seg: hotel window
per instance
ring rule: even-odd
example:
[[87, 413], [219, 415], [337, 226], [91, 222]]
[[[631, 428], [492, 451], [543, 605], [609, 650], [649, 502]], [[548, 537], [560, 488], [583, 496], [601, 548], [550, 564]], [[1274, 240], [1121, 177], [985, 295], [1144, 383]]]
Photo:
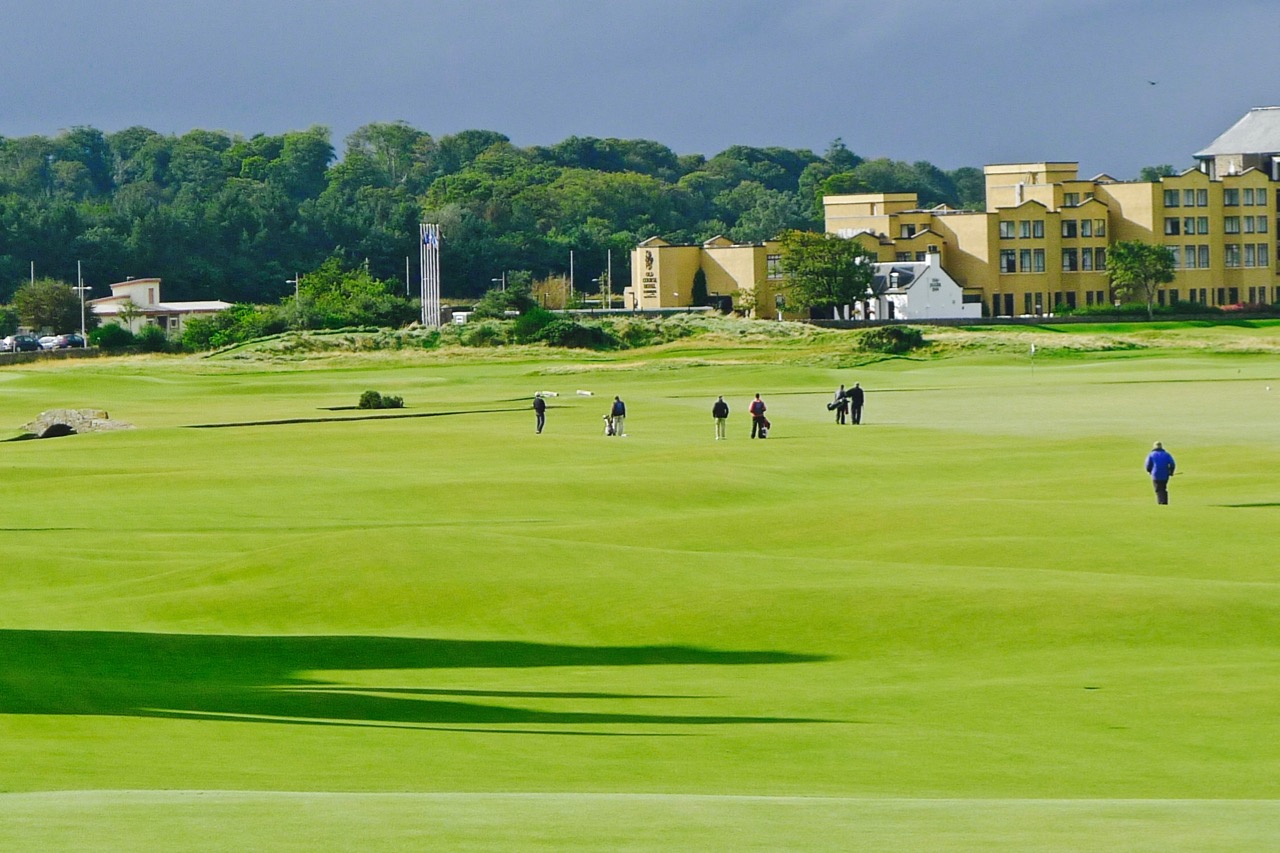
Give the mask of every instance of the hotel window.
[[1033, 272], [1041, 273], [1045, 272], [1045, 249], [1033, 249]]
[[1067, 238], [1073, 238], [1077, 236], [1077, 220], [1062, 220], [1062, 237]]
[[909, 252], [897, 252], [895, 255], [895, 260], [899, 262], [910, 262], [912, 259], [912, 254]]
[[1228, 268], [1238, 268], [1240, 265], [1240, 244], [1225, 244], [1224, 249], [1224, 265]]
[[1228, 216], [1223, 219], [1224, 227], [1224, 233], [1229, 234], [1240, 234], [1240, 216]]
[[1021, 220], [1019, 223], [1019, 237], [1024, 239], [1031, 238], [1031, 222], [1027, 220]]
[[1012, 239], [1014, 236], [1014, 221], [999, 221], [999, 237], [1002, 239]]
[[1105, 271], [1107, 267], [1106, 263], [1107, 253], [1106, 248], [1100, 247], [1094, 250], [1095, 256], [1095, 269], [1099, 271]]
[[1244, 233], [1249, 234], [1254, 233], [1255, 218], [1252, 216], [1243, 217]]
[[1024, 293], [1024, 314], [1029, 315], [1033, 313], [1033, 298], [1031, 293]]
[[1019, 251], [1019, 268], [1021, 272], [1032, 272], [1031, 261], [1031, 249], [1023, 249]]
[[782, 263], [780, 254], [766, 254], [766, 276], [768, 280], [779, 280], [783, 278]]
[[1080, 205], [1080, 193], [1069, 192], [1063, 194], [1063, 207], [1074, 207]]
[[912, 224], [904, 224], [900, 226], [900, 239], [908, 239], [914, 237], [916, 233], [916, 225]]
[[1196, 245], [1186, 245], [1184, 248], [1185, 268], [1190, 269], [1194, 269], [1197, 267], [1196, 256]]
[[1094, 303], [1094, 291], [1086, 291], [1086, 305], [1091, 307]]
[[1199, 268], [1204, 269], [1210, 268], [1210, 247], [1206, 244], [1200, 244], [1198, 247], [1198, 264]]
[[1166, 189], [1164, 192], [1164, 207], [1176, 207], [1180, 206], [1179, 190], [1174, 189]]
[[1270, 267], [1269, 254], [1269, 244], [1261, 243], [1257, 245], [1257, 266], [1262, 267]]
[[1226, 289], [1221, 287], [1216, 289], [1216, 304], [1221, 305], [1227, 304]]
[[1254, 188], [1243, 188], [1243, 205], [1248, 206], [1254, 206]]
[[1012, 273], [1016, 272], [1016, 251], [1010, 250], [1000, 250], [1000, 273]]
[[1195, 191], [1192, 189], [1185, 189], [1183, 192], [1183, 205], [1189, 207], [1194, 206]]
[[1208, 189], [1198, 189], [1196, 192], [1196, 206], [1201, 207], [1208, 207]]
[[1081, 253], [1081, 271], [1093, 271], [1093, 251], [1089, 248], [1084, 248]]
[[1209, 232], [1209, 221], [1208, 217], [1198, 217], [1196, 221], [1197, 225], [1196, 234], [1207, 235]]
[[1183, 222], [1183, 234], [1191, 234], [1195, 233], [1195, 226], [1196, 222], [1194, 217], [1184, 217]]
[[1082, 219], [1079, 224], [1081, 237], [1093, 237], [1093, 220], [1087, 219]]
[[1038, 239], [1044, 237], [1044, 222], [1041, 220], [1032, 221], [1032, 237]]
[[1177, 303], [1179, 300], [1179, 291], [1176, 289], [1169, 289], [1169, 294], [1170, 304]]
[[1099, 219], [1094, 221], [1094, 234], [1098, 237], [1106, 237], [1106, 219]]
[[1071, 272], [1078, 271], [1079, 267], [1078, 256], [1078, 250], [1073, 248], [1062, 250], [1062, 270], [1066, 272]]
[[1262, 234], [1268, 233], [1268, 216], [1257, 216], [1255, 219], [1257, 233]]
[[1170, 246], [1169, 248], [1172, 254], [1173, 262], [1173, 268], [1178, 269], [1182, 268], [1182, 254], [1181, 247], [1177, 246]]
[[1256, 266], [1256, 253], [1255, 244], [1244, 244], [1244, 266], [1250, 268]]
[[1223, 190], [1223, 202], [1225, 206], [1239, 206], [1240, 202], [1240, 193], [1238, 188], [1229, 188]]
[[1176, 217], [1166, 217], [1164, 223], [1164, 234], [1168, 236], [1175, 236], [1180, 234], [1180, 228], [1181, 220]]

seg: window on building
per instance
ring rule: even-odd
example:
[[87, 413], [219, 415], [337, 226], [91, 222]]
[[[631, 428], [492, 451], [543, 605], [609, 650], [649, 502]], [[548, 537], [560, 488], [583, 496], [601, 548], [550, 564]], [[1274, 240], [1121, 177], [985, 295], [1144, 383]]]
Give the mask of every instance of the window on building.
[[1270, 267], [1269, 254], [1269, 246], [1265, 243], [1257, 244], [1257, 266], [1262, 267]]
[[1223, 190], [1223, 202], [1225, 206], [1239, 206], [1240, 202], [1240, 192], [1238, 188], [1228, 188]]
[[1208, 189], [1198, 189], [1196, 192], [1196, 206], [1201, 207], [1208, 207]]
[[1032, 222], [1032, 237], [1038, 239], [1044, 237], [1044, 224], [1043, 220], [1037, 220]]
[[927, 253], [923, 251], [918, 251], [915, 253], [914, 260], [917, 262], [922, 262], [926, 261], [926, 257]]
[[1243, 200], [1243, 205], [1248, 206], [1254, 206], [1254, 188], [1244, 188], [1242, 192]]
[[1033, 272], [1041, 273], [1045, 272], [1045, 249], [1033, 249]]
[[1169, 248], [1173, 258], [1173, 267], [1176, 269], [1182, 269], [1182, 251], [1180, 246], [1169, 246]]
[[1245, 216], [1243, 220], [1244, 233], [1249, 234], [1255, 233], [1255, 217], [1251, 216]]
[[1240, 234], [1240, 216], [1226, 216], [1223, 221], [1224, 227], [1224, 233], [1229, 234]]
[[1031, 222], [1028, 220], [1021, 220], [1019, 223], [1019, 238], [1027, 239], [1031, 237]]
[[1086, 305], [1091, 307], [1094, 303], [1094, 291], [1086, 291]]
[[1198, 217], [1196, 221], [1197, 225], [1196, 234], [1206, 235], [1209, 234], [1209, 217]]
[[1196, 245], [1185, 245], [1183, 255], [1185, 268], [1189, 269], [1193, 269], [1197, 267], [1196, 258]]
[[1016, 251], [1010, 250], [1000, 250], [1000, 273], [1012, 273], [1016, 272]]
[[1107, 269], [1107, 250], [1103, 247], [1099, 247], [1094, 250], [1095, 258], [1095, 269], [1099, 271], [1103, 271]]
[[1256, 253], [1255, 244], [1244, 244], [1244, 267], [1252, 268], [1256, 266]]
[[900, 224], [900, 239], [908, 239], [915, 236], [917, 227], [915, 224]]
[[770, 280], [780, 280], [783, 276], [781, 254], [766, 254], [766, 277]]
[[1239, 289], [1236, 287], [1228, 288], [1228, 301], [1226, 304], [1239, 304]]
[[1077, 220], [1068, 220], [1064, 219], [1061, 223], [1062, 229], [1062, 237], [1067, 238], [1073, 238], [1077, 236], [1078, 228]]
[[1206, 244], [1200, 244], [1198, 247], [1198, 264], [1199, 268], [1204, 269], [1210, 268], [1210, 247]]
[[1189, 207], [1194, 206], [1194, 189], [1185, 189], [1183, 192], [1183, 205]]
[[1184, 217], [1182, 221], [1183, 223], [1183, 234], [1193, 234], [1195, 230], [1195, 217]]
[[1021, 249], [1019, 252], [1019, 268], [1021, 272], [1032, 272], [1031, 261], [1031, 249]]
[[1063, 207], [1074, 207], [1080, 205], [1080, 194], [1075, 192], [1068, 192], [1063, 194]]
[[999, 237], [1002, 239], [1012, 239], [1014, 236], [1014, 228], [1015, 226], [1013, 221], [1005, 221], [1003, 220], [999, 222]]
[[1180, 234], [1181, 219], [1174, 217], [1166, 217], [1164, 221], [1164, 234], [1167, 236], [1176, 236]]
[[1224, 265], [1228, 268], [1239, 268], [1241, 257], [1240, 248], [1240, 244], [1230, 243], [1224, 245]]
[[1262, 234], [1268, 233], [1269, 228], [1268, 221], [1270, 216], [1259, 216], [1255, 218], [1257, 233]]
[[1081, 271], [1093, 271], [1093, 262], [1094, 256], [1091, 248], [1084, 248], [1081, 253]]
[[1031, 293], [1024, 293], [1024, 312], [1022, 313], [1029, 315], [1034, 313], [1033, 309], [1034, 307], [1033, 298]]
[[1179, 300], [1179, 293], [1178, 289], [1169, 289], [1169, 294], [1170, 304], [1177, 303]]
[[1180, 194], [1178, 190], [1174, 189], [1166, 189], [1163, 194], [1164, 200], [1164, 207], [1169, 208], [1180, 206]]
[[1078, 254], [1078, 249], [1062, 249], [1062, 270], [1066, 272], [1071, 272], [1078, 271], [1079, 267]]
[[1166, 291], [1162, 289], [1157, 291], [1157, 304], [1163, 308], [1166, 304]]
[[901, 262], [911, 262], [911, 252], [896, 252], [895, 255], [895, 260]]
[[1079, 221], [1080, 235], [1082, 237], [1093, 237], [1093, 220], [1087, 219], [1083, 219]]
[[1094, 234], [1098, 237], [1106, 237], [1106, 219], [1098, 219], [1094, 221]]

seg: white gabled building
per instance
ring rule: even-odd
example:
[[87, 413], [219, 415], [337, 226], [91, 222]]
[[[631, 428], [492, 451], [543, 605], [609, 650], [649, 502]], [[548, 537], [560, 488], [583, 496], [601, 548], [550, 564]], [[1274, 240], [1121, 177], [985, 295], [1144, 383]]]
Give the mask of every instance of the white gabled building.
[[210, 316], [231, 307], [230, 303], [217, 300], [174, 302], [162, 302], [160, 296], [161, 279], [157, 278], [130, 279], [110, 285], [112, 296], [91, 300], [87, 303], [102, 322], [116, 323], [136, 334], [145, 325], [156, 325], [170, 335], [180, 334], [187, 318], [194, 316]]
[[982, 318], [982, 302], [965, 300], [963, 289], [942, 267], [940, 253], [928, 252], [921, 261], [901, 261], [876, 263], [873, 288], [878, 295], [873, 302], [873, 319], [914, 321], [944, 319]]

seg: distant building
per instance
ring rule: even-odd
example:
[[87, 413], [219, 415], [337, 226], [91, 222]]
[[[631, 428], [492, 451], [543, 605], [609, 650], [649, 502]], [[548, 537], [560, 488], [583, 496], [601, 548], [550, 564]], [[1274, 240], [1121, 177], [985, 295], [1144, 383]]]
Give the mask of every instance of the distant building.
[[916, 321], [963, 318], [981, 319], [983, 307], [978, 298], [966, 298], [962, 288], [942, 267], [940, 253], [927, 251], [923, 260], [899, 261], [876, 264], [872, 290], [879, 296], [872, 300], [872, 311], [883, 310], [884, 316], [876, 319]]
[[180, 334], [187, 319], [193, 316], [210, 316], [233, 306], [218, 300], [175, 302], [162, 302], [160, 296], [161, 278], [142, 278], [111, 284], [112, 296], [91, 300], [87, 303], [102, 322], [116, 323], [136, 333], [147, 325], [156, 325], [170, 335]]
[[692, 306], [695, 280], [700, 269], [706, 280], [708, 303], [724, 311], [737, 310], [747, 316], [774, 318], [779, 310], [778, 297], [782, 295], [782, 280], [779, 245], [775, 242], [737, 244], [720, 235], [701, 244], [675, 245], [655, 237], [641, 242], [631, 254], [632, 285], [624, 291], [624, 303], [627, 308], [646, 310]]

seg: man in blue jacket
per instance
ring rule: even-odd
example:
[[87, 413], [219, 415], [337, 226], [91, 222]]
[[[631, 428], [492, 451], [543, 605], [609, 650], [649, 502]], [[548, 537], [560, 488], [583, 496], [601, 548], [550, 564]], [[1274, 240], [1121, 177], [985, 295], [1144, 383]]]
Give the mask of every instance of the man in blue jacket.
[[1168, 504], [1168, 495], [1167, 488], [1168, 480], [1175, 474], [1175, 461], [1171, 454], [1163, 449], [1161, 442], [1157, 441], [1146, 459], [1145, 470], [1151, 475], [1158, 504]]

